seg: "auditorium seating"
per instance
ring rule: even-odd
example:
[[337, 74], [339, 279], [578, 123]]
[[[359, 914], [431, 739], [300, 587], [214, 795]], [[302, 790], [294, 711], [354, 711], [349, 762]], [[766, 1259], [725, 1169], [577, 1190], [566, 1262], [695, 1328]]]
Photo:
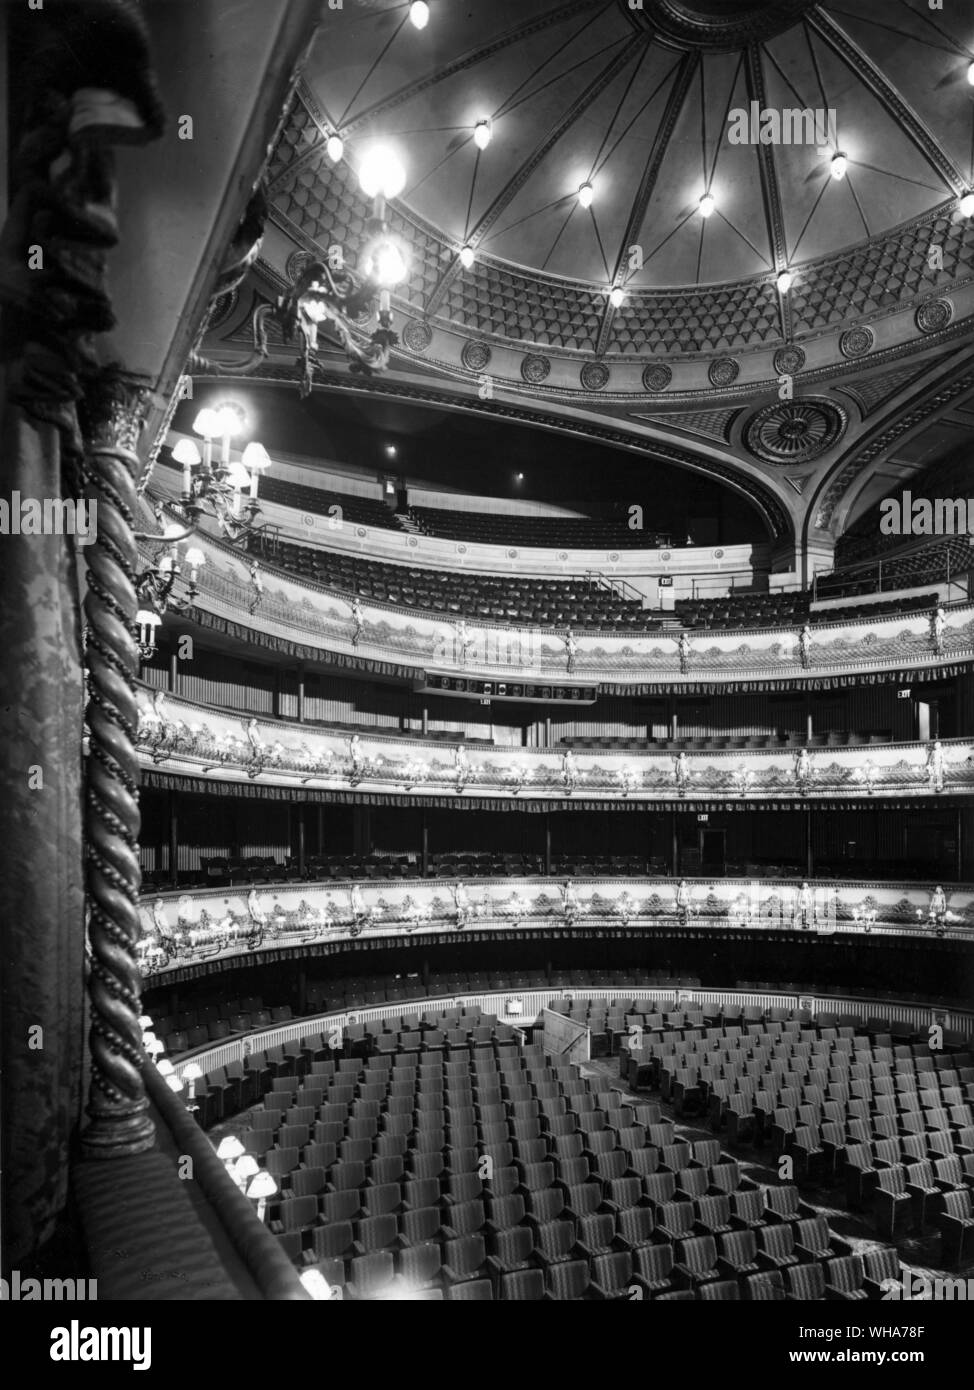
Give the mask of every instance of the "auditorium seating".
[[418, 530], [430, 536], [481, 544], [527, 547], [583, 549], [646, 549], [670, 544], [670, 537], [664, 532], [630, 529], [626, 521], [588, 517], [569, 517], [503, 514], [499, 512], [463, 511], [414, 506], [409, 508], [408, 516]]
[[807, 594], [798, 592], [770, 593], [735, 592], [725, 597], [711, 597], [692, 600], [678, 600], [674, 605], [677, 618], [685, 628], [723, 629], [768, 626], [799, 626], [807, 620], [809, 611], [809, 599]]
[[840, 568], [818, 579], [816, 587], [818, 598], [850, 597], [875, 592], [880, 586], [880, 574], [882, 589], [888, 591], [914, 588], [958, 579], [971, 571], [974, 553], [966, 536], [944, 536], [902, 554], [879, 560], [872, 564], [851, 566], [845, 569]]
[[[865, 1263], [820, 1217], [806, 1218], [793, 1190], [759, 1186], [714, 1141], [681, 1142], [653, 1105], [632, 1105], [611, 1084], [610, 1078], [552, 1062], [539, 1045], [519, 1046], [509, 1025], [471, 1005], [372, 1024], [331, 1052], [322, 1037], [304, 1038], [301, 1053], [271, 1079], [242, 1136], [246, 1147], [278, 1179], [280, 1193], [269, 1202], [268, 1226], [298, 1268], [316, 1267], [350, 1299], [412, 1298], [436, 1291], [447, 1298], [542, 1300], [662, 1298], [682, 1291], [704, 1301], [871, 1296]], [[370, 1138], [323, 1141], [322, 1132], [349, 1135], [368, 1116]], [[741, 1221], [732, 1203], [752, 1198], [752, 1219]], [[289, 1141], [301, 1115], [301, 1156]], [[380, 1150], [391, 1138], [399, 1149], [394, 1162]], [[395, 1050], [379, 1053], [376, 1042], [391, 1034]], [[581, 1141], [581, 1152], [569, 1158], [567, 1140]], [[642, 1153], [654, 1157], [651, 1165], [634, 1162]]]
[[645, 631], [659, 627], [659, 615], [645, 612], [640, 600], [624, 598], [610, 588], [584, 577], [556, 580], [429, 570], [371, 560], [286, 542], [276, 542], [266, 554], [258, 539], [254, 544], [254, 553], [303, 579], [370, 600], [458, 618], [462, 616], [482, 622], [542, 626]]
[[[694, 1085], [712, 1127], [733, 1149], [768, 1148], [773, 1156], [786, 1155], [793, 1161], [793, 1184], [768, 1192], [767, 1219], [779, 1231], [758, 1241], [767, 1263], [787, 1269], [795, 1256], [828, 1259], [825, 1297], [866, 1298], [865, 1271], [844, 1259], [831, 1259], [835, 1246], [799, 1196], [799, 1188], [840, 1186], [849, 1209], [868, 1217], [879, 1239], [891, 1242], [940, 1227], [945, 1265], [961, 1260], [971, 1238], [964, 1224], [974, 1189], [974, 1054], [962, 1048], [932, 1053], [925, 1037], [897, 1039], [881, 1019], [836, 1026], [823, 1014], [812, 1027], [790, 1019], [754, 1021], [743, 1031], [736, 1025], [670, 1032], [658, 1014], [627, 1014], [640, 1023], [639, 1049], [629, 1050], [627, 1037], [620, 1039], [620, 1067], [630, 1086], [674, 1101], [680, 1086]], [[794, 1240], [783, 1230], [794, 1227]]]

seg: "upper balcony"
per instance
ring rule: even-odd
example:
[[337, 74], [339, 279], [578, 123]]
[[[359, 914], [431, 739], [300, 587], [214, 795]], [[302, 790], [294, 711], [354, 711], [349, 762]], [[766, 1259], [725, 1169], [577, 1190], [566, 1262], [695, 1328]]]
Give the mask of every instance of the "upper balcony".
[[151, 702], [146, 691], [140, 696], [139, 757], [144, 766], [164, 768], [168, 773], [225, 782], [260, 781], [262, 785], [343, 791], [407, 802], [416, 796], [447, 804], [455, 798], [559, 802], [572, 798], [592, 807], [631, 803], [666, 808], [743, 803], [763, 806], [815, 799], [848, 806], [929, 797], [970, 796], [974, 791], [974, 739], [950, 739], [934, 743], [906, 742], [809, 749], [803, 747], [722, 749], [693, 752], [654, 751], [644, 745], [624, 750], [575, 751], [570, 747], [543, 749], [457, 745], [393, 735], [351, 736], [306, 725], [250, 719], [157, 692]]
[[[313, 560], [301, 576], [260, 561], [255, 572], [251, 557], [202, 532], [197, 540], [205, 558], [191, 599], [184, 572], [175, 582], [174, 597], [201, 625], [304, 660], [329, 660], [342, 666], [411, 680], [443, 690], [461, 688], [475, 694], [478, 682], [537, 682], [539, 698], [559, 698], [572, 685], [630, 694], [729, 689], [753, 684], [826, 686], [839, 678], [901, 681], [904, 675], [917, 681], [947, 674], [974, 660], [974, 603], [951, 603], [938, 623], [934, 610], [888, 614], [858, 607], [838, 621], [828, 609], [813, 614], [804, 641], [798, 620], [786, 625], [685, 631], [674, 625], [647, 632], [645, 617], [632, 627], [623, 611], [607, 627], [575, 628], [569, 618], [546, 622], [469, 615], [455, 595], [461, 588], [456, 573], [442, 575], [430, 610], [407, 605], [403, 591], [412, 576], [404, 566], [398, 601], [358, 593], [352, 581], [317, 583]], [[524, 688], [514, 683], [482, 692], [525, 696]], [[142, 551], [146, 564], [154, 558], [148, 545]]]

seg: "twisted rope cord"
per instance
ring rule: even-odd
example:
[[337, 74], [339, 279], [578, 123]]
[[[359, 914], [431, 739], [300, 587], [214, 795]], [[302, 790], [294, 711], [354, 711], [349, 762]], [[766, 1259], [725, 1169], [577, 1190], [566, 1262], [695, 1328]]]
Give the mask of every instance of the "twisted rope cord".
[[[85, 551], [88, 583], [84, 606], [89, 635], [86, 644], [89, 696], [86, 715], [90, 735], [85, 811], [87, 884], [90, 912], [91, 1090], [88, 1109], [92, 1122], [83, 1139], [90, 1154], [134, 1153], [151, 1147], [155, 1139], [142, 1075], [141, 982], [134, 948], [141, 930], [137, 908], [140, 883], [138, 773], [135, 745], [137, 720], [134, 680], [138, 667], [135, 635], [137, 554], [133, 531], [137, 505], [135, 482], [140, 460], [131, 448], [97, 443], [89, 452], [89, 494], [97, 502], [98, 534]], [[124, 409], [117, 397], [112, 404], [116, 412]]]

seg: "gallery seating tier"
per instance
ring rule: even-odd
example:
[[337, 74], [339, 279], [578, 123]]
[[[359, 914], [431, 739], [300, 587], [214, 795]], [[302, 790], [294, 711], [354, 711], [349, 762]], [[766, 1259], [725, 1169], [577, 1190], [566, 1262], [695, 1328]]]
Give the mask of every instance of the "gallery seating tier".
[[592, 517], [571, 518], [552, 516], [518, 515], [414, 506], [409, 509], [408, 516], [421, 531], [430, 536], [472, 543], [541, 548], [590, 549], [646, 549], [670, 545], [670, 535], [650, 529], [635, 530], [628, 527], [628, 517], [621, 520]]
[[377, 561], [280, 541], [266, 548], [258, 538], [251, 544], [256, 554], [306, 580], [376, 601], [438, 614], [500, 624], [529, 624], [534, 626], [645, 631], [659, 627], [659, 615], [645, 613], [639, 600], [622, 598], [612, 590], [584, 577], [558, 580], [437, 571]]

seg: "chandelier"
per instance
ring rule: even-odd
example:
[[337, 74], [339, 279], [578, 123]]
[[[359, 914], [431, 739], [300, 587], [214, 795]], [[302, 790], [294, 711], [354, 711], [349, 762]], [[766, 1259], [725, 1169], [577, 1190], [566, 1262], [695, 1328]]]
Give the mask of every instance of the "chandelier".
[[[263, 445], [255, 441], [248, 443], [238, 460], [231, 460], [231, 441], [246, 429], [247, 415], [237, 403], [226, 402], [200, 411], [193, 422], [193, 431], [202, 438], [202, 450], [189, 438], [179, 439], [172, 451], [173, 460], [183, 469], [183, 486], [178, 508], [195, 527], [202, 515], [209, 514], [216, 520], [224, 538], [232, 544], [247, 542], [260, 528], [255, 523], [260, 511], [258, 496], [260, 475], [271, 466], [271, 459]], [[219, 457], [214, 459], [214, 443], [220, 440]]]
[[[344, 347], [352, 372], [369, 375], [386, 369], [398, 336], [393, 329], [390, 291], [407, 277], [409, 268], [408, 252], [403, 242], [390, 231], [386, 215], [386, 201], [399, 195], [406, 184], [406, 172], [396, 152], [386, 145], [377, 145], [367, 150], [359, 168], [359, 183], [364, 194], [373, 201], [372, 214], [365, 226], [366, 240], [357, 258], [356, 274], [349, 271], [342, 245], [333, 245], [322, 258], [309, 257], [291, 288], [271, 302], [258, 303], [251, 319], [253, 350], [243, 361], [216, 363], [193, 352], [187, 365], [192, 374], [229, 376], [246, 375], [258, 369], [268, 357], [268, 324], [275, 323], [285, 344], [297, 343], [300, 351], [300, 393], [303, 398], [311, 392], [317, 359], [319, 330], [330, 332]], [[378, 326], [366, 339], [364, 329], [373, 317]]]

